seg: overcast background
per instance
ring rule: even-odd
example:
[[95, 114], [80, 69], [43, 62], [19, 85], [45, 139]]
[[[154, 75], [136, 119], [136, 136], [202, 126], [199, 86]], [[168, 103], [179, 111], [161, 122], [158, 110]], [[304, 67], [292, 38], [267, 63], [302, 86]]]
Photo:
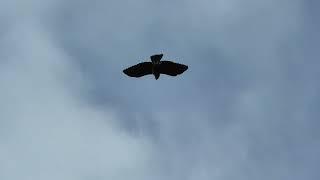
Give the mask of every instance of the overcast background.
[[[9, 180], [158, 180], [240, 180], [320, 180], [320, 134], [319, 130], [320, 102], [320, 87], [319, 82], [320, 70], [319, 51], [320, 43], [319, 2], [315, 0], [164, 0], [66, 0], [0, 0], [0, 180]], [[155, 82], [153, 75], [137, 79], [124, 76], [122, 69], [145, 60], [155, 53], [164, 53], [164, 58], [189, 65], [189, 69], [182, 76], [174, 77], [162, 76]]]

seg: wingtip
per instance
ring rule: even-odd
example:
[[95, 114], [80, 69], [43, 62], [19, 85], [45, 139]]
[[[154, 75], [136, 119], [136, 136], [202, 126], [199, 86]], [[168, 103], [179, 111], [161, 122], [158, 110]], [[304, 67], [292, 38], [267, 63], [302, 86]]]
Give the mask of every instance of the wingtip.
[[184, 65], [184, 71], [188, 70], [188, 65]]
[[124, 69], [122, 72], [127, 75], [128, 75], [127, 69]]

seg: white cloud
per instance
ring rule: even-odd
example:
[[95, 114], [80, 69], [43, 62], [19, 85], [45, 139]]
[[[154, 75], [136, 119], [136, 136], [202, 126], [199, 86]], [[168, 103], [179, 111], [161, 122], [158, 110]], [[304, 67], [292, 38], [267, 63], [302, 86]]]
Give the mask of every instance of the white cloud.
[[0, 75], [1, 91], [0, 97], [1, 101], [0, 126], [0, 179], [4, 180], [21, 179], [90, 179], [98, 178], [109, 179], [142, 179], [148, 175], [150, 155], [152, 146], [144, 137], [137, 138], [131, 137], [116, 126], [117, 118], [111, 109], [97, 110], [78, 97], [80, 91], [85, 88], [80, 75], [74, 67], [69, 58], [55, 43], [54, 39], [35, 21], [27, 21], [12, 25], [4, 37], [1, 46], [6, 48], [1, 50], [1, 56], [5, 58], [1, 61]]
[[[307, 97], [306, 91], [296, 92], [290, 88], [298, 86], [286, 80], [289, 59], [282, 48], [294, 48], [287, 46], [293, 38], [295, 41], [302, 25], [303, 6], [300, 0], [272, 0], [186, 1], [182, 2], [164, 1], [154, 3], [150, 1], [127, 2], [117, 1], [69, 1], [61, 4], [51, 1], [33, 1], [27, 6], [17, 0], [4, 8], [9, 24], [5, 34], [1, 34], [0, 55], [1, 59], [0, 78], [1, 85], [0, 108], [0, 179], [155, 179], [161, 177], [168, 179], [289, 179], [312, 176], [318, 173], [308, 163], [313, 156], [302, 152], [316, 152], [317, 143], [310, 143], [308, 127], [313, 125], [306, 116], [306, 103], [298, 96]], [[121, 65], [127, 65], [128, 61], [134, 62], [143, 54], [161, 46], [185, 55], [185, 59], [191, 67], [184, 77], [190, 78], [184, 86], [178, 88], [177, 81], [136, 81], [116, 82], [111, 91], [122, 101], [139, 102], [145, 107], [150, 104], [157, 131], [154, 145], [149, 143], [148, 138], [129, 136], [123, 129], [119, 129], [118, 118], [110, 107], [95, 108], [82, 99], [82, 92], [88, 88], [88, 83], [68, 55], [83, 56], [79, 49], [101, 57], [87, 60], [102, 67], [104, 77], [100, 81], [93, 78], [90, 85], [96, 85], [103, 90], [109, 90], [108, 85], [120, 79], [112, 76], [113, 71], [120, 72]], [[210, 59], [216, 51], [228, 57], [224, 59]], [[143, 131], [149, 127], [138, 120], [137, 129]], [[168, 98], [176, 98], [172, 104], [164, 107]], [[23, 14], [29, 14], [26, 19], [20, 12], [29, 12]], [[294, 52], [290, 56], [295, 56], [301, 52]], [[295, 119], [295, 115], [300, 116], [301, 121]], [[307, 159], [303, 164], [298, 162], [302, 159]], [[209, 57], [205, 59], [192, 59], [199, 57]], [[132, 88], [132, 94], [128, 93], [128, 88]], [[72, 48], [77, 49], [70, 54]], [[108, 97], [107, 93], [100, 96]], [[187, 95], [187, 100], [181, 100]], [[136, 54], [137, 59], [131, 57]], [[207, 68], [205, 73], [202, 68]]]

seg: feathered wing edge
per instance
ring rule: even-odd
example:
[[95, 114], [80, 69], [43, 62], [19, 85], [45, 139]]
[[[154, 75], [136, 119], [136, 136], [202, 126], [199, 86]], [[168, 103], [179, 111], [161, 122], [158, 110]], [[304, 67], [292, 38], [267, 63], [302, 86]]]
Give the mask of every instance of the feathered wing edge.
[[137, 64], [128, 68], [123, 70], [123, 74], [124, 73], [129, 76], [132, 77], [141, 77], [147, 75], [152, 74], [152, 63], [150, 62], [143, 62], [138, 64]]
[[176, 63], [171, 61], [161, 61], [160, 67], [159, 69], [160, 73], [172, 76], [176, 76], [181, 74], [185, 72], [188, 68], [188, 66], [183, 64]]

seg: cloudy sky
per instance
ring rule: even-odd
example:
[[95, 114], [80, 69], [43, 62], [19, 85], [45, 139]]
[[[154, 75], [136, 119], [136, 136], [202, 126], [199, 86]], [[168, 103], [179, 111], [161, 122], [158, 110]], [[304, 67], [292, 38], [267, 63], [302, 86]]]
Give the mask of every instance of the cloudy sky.
[[[319, 130], [320, 102], [320, 87], [319, 82], [320, 70], [319, 51], [320, 43], [319, 2], [315, 0], [165, 0], [161, 1], [151, 0], [0, 0], [0, 180], [7, 180], [151, 180], [213, 180], [299, 180], [320, 180], [320, 134]], [[164, 58], [189, 65], [189, 69], [181, 76], [175, 77], [161, 76], [157, 82], [153, 76], [136, 79], [127, 77], [121, 72], [124, 68], [145, 60], [155, 53], [165, 53]]]

